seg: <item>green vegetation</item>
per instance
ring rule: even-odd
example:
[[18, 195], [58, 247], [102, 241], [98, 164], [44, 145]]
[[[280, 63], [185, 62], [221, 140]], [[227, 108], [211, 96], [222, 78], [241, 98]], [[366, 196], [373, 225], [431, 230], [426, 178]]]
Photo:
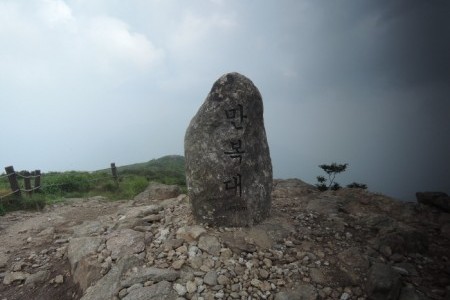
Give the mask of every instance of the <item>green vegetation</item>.
[[[333, 190], [337, 190], [341, 189], [340, 184], [334, 181], [337, 174], [344, 172], [347, 169], [348, 165], [347, 163], [343, 164], [338, 164], [334, 162], [328, 165], [324, 164], [318, 166], [324, 171], [328, 174], [328, 179], [323, 176], [316, 176], [318, 182], [316, 186], [320, 191]], [[368, 185], [354, 182], [346, 186], [349, 188], [354, 188], [367, 189], [367, 186]], [[328, 180], [328, 185], [327, 183]]]
[[367, 189], [367, 185], [365, 184], [354, 182], [352, 183], [347, 185], [346, 187], [348, 188], [352, 188]]
[[[154, 159], [148, 162], [117, 167], [118, 173], [122, 175], [129, 175], [144, 176], [150, 181], [156, 181], [164, 184], [186, 186], [184, 169], [185, 159], [183, 156], [173, 155], [168, 156], [165, 156], [158, 159]], [[105, 172], [110, 172], [110, 169], [97, 171], [98, 173]]]
[[[3, 197], [10, 193], [9, 180], [5, 177], [0, 178], [0, 215], [7, 211], [22, 209], [42, 209], [46, 204], [64, 201], [65, 198], [72, 198], [98, 196], [104, 196], [111, 200], [126, 199], [131, 199], [138, 194], [145, 190], [150, 181], [154, 181], [166, 184], [173, 184], [178, 185], [185, 190], [184, 159], [182, 156], [166, 156], [161, 158], [152, 160], [146, 163], [135, 164], [131, 165], [118, 167], [117, 170], [119, 177], [117, 183], [112, 177], [110, 168], [93, 172], [82, 172], [76, 171], [43, 173], [41, 177], [41, 189], [29, 197], [24, 191], [19, 199], [13, 195], [7, 197]], [[23, 188], [23, 180], [19, 180], [19, 185]], [[23, 171], [16, 173], [23, 174]]]

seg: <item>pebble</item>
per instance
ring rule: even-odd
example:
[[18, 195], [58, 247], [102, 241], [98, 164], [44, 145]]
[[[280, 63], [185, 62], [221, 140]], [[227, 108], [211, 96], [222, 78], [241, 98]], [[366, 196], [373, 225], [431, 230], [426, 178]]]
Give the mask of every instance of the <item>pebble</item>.
[[181, 269], [185, 262], [185, 260], [178, 260], [172, 263], [172, 267], [176, 270], [177, 270]]
[[260, 269], [259, 272], [260, 277], [263, 279], [267, 279], [269, 276], [270, 275], [269, 272], [264, 269]]
[[189, 294], [193, 293], [197, 291], [197, 285], [195, 281], [187, 281], [186, 285], [186, 289]]
[[63, 275], [57, 275], [54, 280], [54, 282], [58, 284], [62, 284], [64, 281]]
[[224, 286], [228, 284], [230, 280], [229, 279], [229, 278], [224, 275], [222, 275], [222, 274], [217, 277], [217, 282], [219, 285], [223, 285]]
[[213, 286], [217, 284], [217, 277], [218, 279], [217, 272], [215, 271], [208, 271], [204, 277], [203, 280], [207, 285]]
[[347, 293], [345, 292], [341, 295], [340, 300], [346, 300], [350, 299], [350, 295]]
[[223, 291], [221, 289], [220, 291], [214, 294], [214, 297], [218, 299], [220, 299], [224, 298], [225, 295]]
[[184, 296], [187, 292], [187, 291], [186, 287], [179, 283], [175, 283], [173, 287], [179, 296]]

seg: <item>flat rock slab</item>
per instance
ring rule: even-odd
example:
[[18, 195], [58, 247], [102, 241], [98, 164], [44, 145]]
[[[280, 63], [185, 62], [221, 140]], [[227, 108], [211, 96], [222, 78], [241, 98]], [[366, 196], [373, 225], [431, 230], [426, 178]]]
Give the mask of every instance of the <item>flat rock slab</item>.
[[122, 230], [115, 232], [111, 234], [106, 243], [107, 249], [111, 251], [111, 256], [113, 260], [117, 259], [124, 256], [139, 253], [145, 250], [144, 233], [137, 231], [129, 229], [122, 229]]
[[73, 272], [80, 260], [86, 257], [97, 253], [97, 250], [101, 244], [106, 240], [100, 237], [82, 237], [80, 238], [74, 238], [70, 240], [68, 247], [68, 258], [71, 266]]
[[173, 300], [177, 299], [177, 294], [172, 288], [172, 284], [166, 281], [163, 281], [153, 285], [132, 290], [129, 294], [121, 299], [126, 300], [149, 300], [153, 299], [158, 300], [160, 299]]
[[206, 223], [213, 226], [249, 226], [260, 222], [269, 216], [271, 205], [271, 195], [273, 182], [271, 160], [265, 130], [263, 118], [263, 103], [259, 91], [249, 79], [239, 73], [230, 73], [222, 76], [214, 84], [204, 103], [192, 120], [186, 132], [185, 139], [186, 179], [194, 217], [199, 223]]
[[155, 282], [166, 281], [170, 281], [170, 282], [174, 281], [180, 277], [180, 272], [168, 269], [163, 269], [151, 267], [142, 267], [129, 274], [126, 279], [121, 282], [121, 286], [126, 287], [132, 286], [134, 284], [142, 282], [151, 281]]

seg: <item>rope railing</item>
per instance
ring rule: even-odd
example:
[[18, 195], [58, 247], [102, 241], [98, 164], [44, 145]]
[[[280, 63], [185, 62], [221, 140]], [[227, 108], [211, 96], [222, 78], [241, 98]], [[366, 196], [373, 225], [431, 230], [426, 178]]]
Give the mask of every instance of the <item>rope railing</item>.
[[41, 188], [41, 186], [37, 186], [39, 187], [35, 187], [30, 189], [27, 189], [23, 188], [25, 189], [20, 189], [20, 191], [27, 192], [31, 192], [37, 190]]
[[[19, 177], [26, 179], [30, 179], [34, 178], [41, 177], [41, 175], [23, 175], [19, 173], [15, 172], [15, 174]], [[12, 175], [10, 174], [6, 175], [8, 176]]]
[[[61, 187], [61, 192], [65, 192], [63, 186], [75, 184], [74, 188], [80, 183], [68, 182], [72, 180], [69, 174], [67, 178], [61, 178], [53, 179], [53, 177], [57, 177], [61, 174], [58, 172], [52, 172], [48, 174], [41, 174], [39, 169], [32, 172], [24, 171], [16, 172], [12, 166], [5, 167], [6, 174], [0, 175], [0, 179], [4, 179], [8, 178], [11, 188], [10, 186], [11, 191], [6, 194], [0, 194], [0, 201], [14, 194], [19, 197], [22, 191], [30, 196], [33, 192], [38, 191], [45, 193], [51, 193], [58, 190], [49, 190], [49, 188], [56, 187]], [[104, 176], [89, 179], [85, 177], [82, 178], [82, 183], [97, 182], [103, 180], [114, 180], [118, 184], [121, 179], [136, 176], [132, 174], [123, 175], [119, 176], [115, 164], [111, 162], [111, 174], [98, 173], [98, 175], [104, 174]], [[18, 178], [22, 179], [25, 181], [19, 185]], [[34, 186], [32, 188], [31, 179], [34, 179]], [[75, 178], [73, 179], [75, 182], [79, 179]], [[60, 182], [63, 180], [67, 182]]]
[[4, 195], [0, 195], [0, 200], [2, 200], [7, 197], [12, 195], [20, 191], [20, 188], [19, 190], [13, 191], [9, 193]]

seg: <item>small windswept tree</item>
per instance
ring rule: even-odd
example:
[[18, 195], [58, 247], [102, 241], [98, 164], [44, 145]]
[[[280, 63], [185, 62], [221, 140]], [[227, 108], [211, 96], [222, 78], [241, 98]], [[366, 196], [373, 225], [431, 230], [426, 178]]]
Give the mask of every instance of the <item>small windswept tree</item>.
[[330, 190], [328, 189], [334, 190], [338, 190], [342, 187], [338, 183], [334, 181], [337, 174], [343, 172], [347, 169], [348, 163], [342, 164], [338, 164], [334, 162], [332, 164], [328, 165], [324, 164], [318, 166], [327, 173], [328, 177], [328, 185], [326, 184], [327, 180], [324, 176], [317, 176], [318, 184], [317, 182], [316, 186], [320, 191]]

